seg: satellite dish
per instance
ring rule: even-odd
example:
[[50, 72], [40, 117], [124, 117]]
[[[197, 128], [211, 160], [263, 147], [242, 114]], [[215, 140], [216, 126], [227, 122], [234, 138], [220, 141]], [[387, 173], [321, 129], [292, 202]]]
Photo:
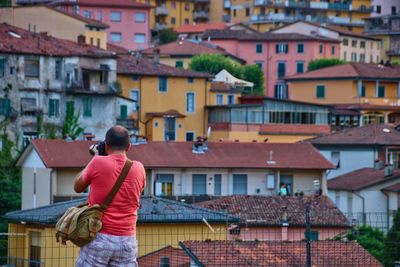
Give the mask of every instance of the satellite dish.
[[207, 138], [209, 138], [211, 134], [211, 128], [209, 125], [207, 132]]

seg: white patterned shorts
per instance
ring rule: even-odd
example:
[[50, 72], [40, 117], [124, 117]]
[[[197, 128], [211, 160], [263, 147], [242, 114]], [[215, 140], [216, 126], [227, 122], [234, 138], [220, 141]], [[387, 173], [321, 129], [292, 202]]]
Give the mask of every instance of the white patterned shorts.
[[98, 233], [93, 241], [86, 245], [81, 247], [79, 255], [76, 262], [76, 267], [98, 267], [102, 266], [129, 267], [138, 267], [136, 259], [138, 251], [137, 242], [136, 238], [133, 236], [115, 236], [106, 234]]

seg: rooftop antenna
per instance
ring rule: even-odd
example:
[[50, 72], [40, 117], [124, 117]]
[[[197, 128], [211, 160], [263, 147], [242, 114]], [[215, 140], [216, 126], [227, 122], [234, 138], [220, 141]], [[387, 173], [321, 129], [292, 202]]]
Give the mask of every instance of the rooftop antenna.
[[273, 160], [273, 151], [271, 151], [273, 150], [269, 151], [269, 161], [268, 159], [267, 164], [276, 164], [276, 161]]

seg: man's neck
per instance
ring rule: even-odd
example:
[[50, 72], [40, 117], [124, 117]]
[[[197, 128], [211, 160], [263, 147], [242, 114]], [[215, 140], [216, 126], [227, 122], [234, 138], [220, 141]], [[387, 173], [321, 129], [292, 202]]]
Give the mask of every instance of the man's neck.
[[107, 155], [122, 155], [126, 156], [126, 151], [124, 150], [111, 150], [110, 152], [109, 150]]

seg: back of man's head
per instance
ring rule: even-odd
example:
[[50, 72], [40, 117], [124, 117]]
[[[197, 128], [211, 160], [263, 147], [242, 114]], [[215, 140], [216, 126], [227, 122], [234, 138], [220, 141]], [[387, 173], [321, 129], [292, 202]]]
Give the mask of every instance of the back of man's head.
[[106, 134], [105, 141], [108, 146], [113, 150], [124, 150], [129, 147], [130, 140], [128, 131], [125, 127], [119, 126], [114, 126], [108, 130]]

